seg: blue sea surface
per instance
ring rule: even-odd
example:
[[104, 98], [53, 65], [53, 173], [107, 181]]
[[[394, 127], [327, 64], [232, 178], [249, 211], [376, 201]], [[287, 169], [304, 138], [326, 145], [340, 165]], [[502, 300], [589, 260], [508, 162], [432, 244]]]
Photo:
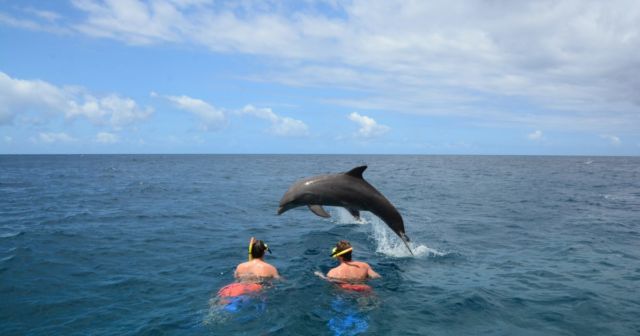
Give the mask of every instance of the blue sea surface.
[[[640, 157], [422, 156], [276, 155], [104, 155], [21, 156], [0, 155], [0, 335], [521, 335], [640, 335]], [[341, 208], [328, 208], [332, 219], [319, 218], [303, 207], [276, 216], [278, 201], [290, 185], [301, 177], [348, 170], [363, 163], [369, 166], [363, 176], [394, 203], [403, 216], [415, 256], [410, 256], [398, 238], [379, 219], [367, 212], [359, 222]], [[277, 267], [284, 278], [255, 297], [229, 309], [217, 297], [217, 290], [233, 281], [234, 266], [246, 260], [249, 237], [265, 240], [274, 252], [265, 259]], [[354, 258], [368, 262], [383, 278], [371, 281], [372, 294], [344, 293], [313, 274], [315, 270], [326, 272], [337, 263], [328, 254], [339, 239], [349, 239], [354, 247]]]

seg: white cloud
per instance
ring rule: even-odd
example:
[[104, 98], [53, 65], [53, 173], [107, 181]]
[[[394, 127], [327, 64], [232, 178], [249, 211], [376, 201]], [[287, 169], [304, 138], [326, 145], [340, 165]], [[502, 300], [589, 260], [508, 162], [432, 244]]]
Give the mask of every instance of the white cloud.
[[542, 131], [538, 130], [535, 131], [527, 135], [528, 139], [535, 141], [541, 140], [543, 139], [543, 135]]
[[30, 8], [23, 11], [32, 17], [28, 18], [17, 18], [0, 12], [0, 24], [12, 27], [28, 30], [59, 34], [68, 34], [72, 31], [64, 27], [60, 27], [56, 22], [60, 17], [57, 13], [48, 11], [43, 11]]
[[607, 140], [612, 145], [617, 146], [621, 144], [621, 140], [618, 136], [612, 135], [607, 135], [606, 134], [599, 136], [603, 139]]
[[30, 119], [38, 120], [42, 117], [53, 117], [61, 115], [68, 119], [72, 119], [81, 117], [85, 118], [95, 125], [108, 125], [114, 128], [118, 129], [146, 119], [154, 112], [151, 107], [141, 108], [134, 100], [113, 94], [102, 97], [96, 97], [83, 88], [66, 86], [59, 87], [41, 80], [24, 80], [12, 78], [0, 71], [0, 125], [11, 123], [18, 114], [32, 115]]
[[139, 108], [136, 102], [129, 98], [123, 98], [111, 93], [111, 95], [99, 98], [89, 95], [84, 95], [81, 101], [76, 102], [72, 100], [67, 102], [69, 106], [66, 110], [66, 117], [73, 118], [80, 116], [85, 117], [93, 123], [99, 125], [108, 124], [118, 129], [122, 127], [145, 119], [151, 115], [153, 111], [150, 107], [143, 109]]
[[308, 134], [308, 126], [303, 121], [287, 117], [280, 116], [273, 112], [271, 108], [257, 108], [252, 105], [247, 105], [239, 112], [242, 114], [251, 115], [261, 119], [268, 120], [271, 124], [271, 128], [270, 130], [273, 134], [281, 136], [304, 136]]
[[[65, 28], [93, 37], [114, 39], [129, 44], [181, 43], [204, 47], [216, 52], [249, 54], [279, 60], [269, 73], [256, 74], [255, 78], [295, 85], [312, 85], [360, 90], [359, 96], [330, 100], [344, 105], [420, 114], [444, 114], [478, 118], [499, 122], [522, 123], [522, 115], [499, 106], [494, 107], [496, 113], [485, 113], [487, 105], [492, 106], [502, 98], [519, 99], [549, 113], [535, 113], [531, 117], [548, 126], [605, 130], [623, 128], [639, 130], [640, 118], [637, 114], [640, 64], [636, 61], [640, 48], [640, 3], [634, 0], [617, 0], [604, 2], [579, 0], [520, 2], [481, 1], [456, 4], [434, 1], [387, 1], [358, 0], [343, 2], [308, 1], [291, 4], [268, 1], [225, 2], [192, 0], [117, 1], [73, 0], [72, 4], [85, 15], [78, 21], [65, 20]], [[28, 29], [41, 29], [46, 22], [30, 21], [0, 13], [0, 23]]]
[[0, 125], [10, 123], [14, 118], [17, 113], [35, 110], [48, 110], [52, 109], [60, 111], [66, 105], [66, 99], [64, 91], [48, 83], [38, 80], [33, 81], [14, 79], [0, 71]]
[[24, 9], [24, 11], [28, 13], [36, 16], [47, 21], [53, 22], [59, 20], [61, 17], [61, 15], [55, 12], [46, 10], [40, 10], [30, 7]]
[[[178, 42], [190, 34], [194, 28], [194, 23], [189, 22], [193, 15], [188, 11], [193, 7], [198, 8], [207, 2], [199, 1], [158, 1], [148, 2], [131, 0], [109, 1], [105, 2], [89, 0], [71, 0], [75, 7], [88, 14], [86, 20], [72, 26], [74, 29], [84, 34], [96, 37], [117, 39], [133, 45], [143, 45], [164, 42]], [[186, 10], [187, 13], [180, 12]]]
[[50, 143], [55, 143], [60, 142], [65, 143], [74, 142], [78, 140], [64, 132], [40, 132], [37, 138], [31, 138], [33, 142]]
[[[86, 20], [73, 25], [80, 32], [91, 36], [117, 39], [130, 44], [185, 43], [203, 46], [217, 52], [236, 52], [286, 59], [291, 66], [278, 67], [264, 77], [293, 84], [365, 89], [369, 93], [357, 103], [385, 109], [427, 114], [447, 114], [484, 116], [487, 111], [471, 108], [482, 102], [491, 103], [496, 97], [518, 97], [561, 112], [577, 127], [612, 127], [640, 125], [635, 109], [640, 101], [637, 97], [640, 81], [635, 74], [640, 70], [636, 56], [640, 50], [640, 7], [635, 0], [621, 0], [606, 2], [572, 0], [524, 2], [467, 2], [455, 5], [443, 2], [370, 1], [360, 0], [345, 2], [304, 2], [295, 6], [275, 2], [249, 1], [223, 3], [202, 1], [114, 1], [74, 0], [73, 4], [86, 14]], [[508, 113], [491, 117], [517, 122], [518, 115]], [[542, 115], [537, 119], [548, 118], [553, 123], [553, 116]], [[594, 117], [607, 123], [592, 123]]]
[[357, 137], [366, 138], [370, 138], [380, 136], [388, 132], [390, 128], [387, 126], [378, 124], [375, 120], [367, 116], [361, 115], [355, 112], [353, 112], [347, 117], [352, 121], [357, 123], [360, 127], [356, 134]]
[[95, 142], [106, 144], [111, 144], [116, 143], [120, 140], [117, 134], [115, 134], [107, 132], [100, 132], [96, 134]]
[[150, 96], [164, 98], [170, 101], [175, 106], [180, 109], [191, 113], [199, 118], [202, 122], [201, 127], [205, 130], [210, 130], [217, 129], [223, 126], [225, 122], [225, 115], [223, 111], [202, 100], [189, 97], [184, 95], [180, 96], [162, 96], [152, 92]]

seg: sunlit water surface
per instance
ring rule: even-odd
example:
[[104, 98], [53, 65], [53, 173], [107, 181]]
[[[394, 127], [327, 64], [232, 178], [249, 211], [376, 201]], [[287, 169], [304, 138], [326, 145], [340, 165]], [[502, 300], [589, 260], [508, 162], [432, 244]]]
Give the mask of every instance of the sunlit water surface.
[[[0, 156], [0, 335], [125, 335], [129, 334], [216, 335], [349, 335], [635, 335], [640, 334], [640, 158], [595, 157], [381, 156], [188, 156], [103, 155], [97, 156]], [[362, 164], [370, 165], [364, 176], [395, 204], [404, 218], [406, 230], [412, 240], [413, 258], [386, 225], [368, 212], [360, 222], [353, 219], [344, 209], [328, 208], [333, 218], [324, 220], [302, 207], [277, 216], [278, 199], [296, 179], [317, 174], [345, 171]], [[285, 279], [233, 309], [225, 309], [216, 296], [218, 289], [233, 281], [233, 268], [246, 259], [246, 246], [251, 235], [266, 241], [274, 252], [266, 258], [277, 267]], [[314, 271], [327, 271], [336, 264], [329, 256], [332, 247], [340, 238], [352, 241], [355, 258], [368, 262], [383, 278], [371, 282], [375, 292], [367, 295], [342, 292], [314, 275]]]

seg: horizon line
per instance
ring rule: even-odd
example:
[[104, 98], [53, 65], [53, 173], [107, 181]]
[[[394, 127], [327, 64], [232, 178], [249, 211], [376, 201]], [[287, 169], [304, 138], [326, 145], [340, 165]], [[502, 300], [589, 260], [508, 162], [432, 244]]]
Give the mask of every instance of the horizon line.
[[84, 156], [117, 155], [121, 156], [130, 155], [192, 155], [202, 156], [209, 155], [219, 155], [217, 156], [232, 155], [263, 156], [274, 156], [278, 155], [283, 156], [339, 156], [511, 156], [534, 157], [640, 157], [640, 154], [619, 154], [615, 155], [601, 154], [478, 154], [461, 154], [449, 153], [445, 154], [427, 153], [0, 153], [0, 156]]

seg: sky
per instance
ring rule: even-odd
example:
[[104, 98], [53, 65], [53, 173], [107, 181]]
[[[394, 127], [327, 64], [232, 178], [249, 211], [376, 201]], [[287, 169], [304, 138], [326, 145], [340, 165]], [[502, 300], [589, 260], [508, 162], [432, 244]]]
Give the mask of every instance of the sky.
[[635, 0], [517, 1], [497, 0], [473, 1], [315, 0], [285, 1], [147, 0], [60, 0], [56, 1], [0, 0], [0, 154], [151, 153], [262, 153], [556, 155], [640, 155], [640, 2]]

